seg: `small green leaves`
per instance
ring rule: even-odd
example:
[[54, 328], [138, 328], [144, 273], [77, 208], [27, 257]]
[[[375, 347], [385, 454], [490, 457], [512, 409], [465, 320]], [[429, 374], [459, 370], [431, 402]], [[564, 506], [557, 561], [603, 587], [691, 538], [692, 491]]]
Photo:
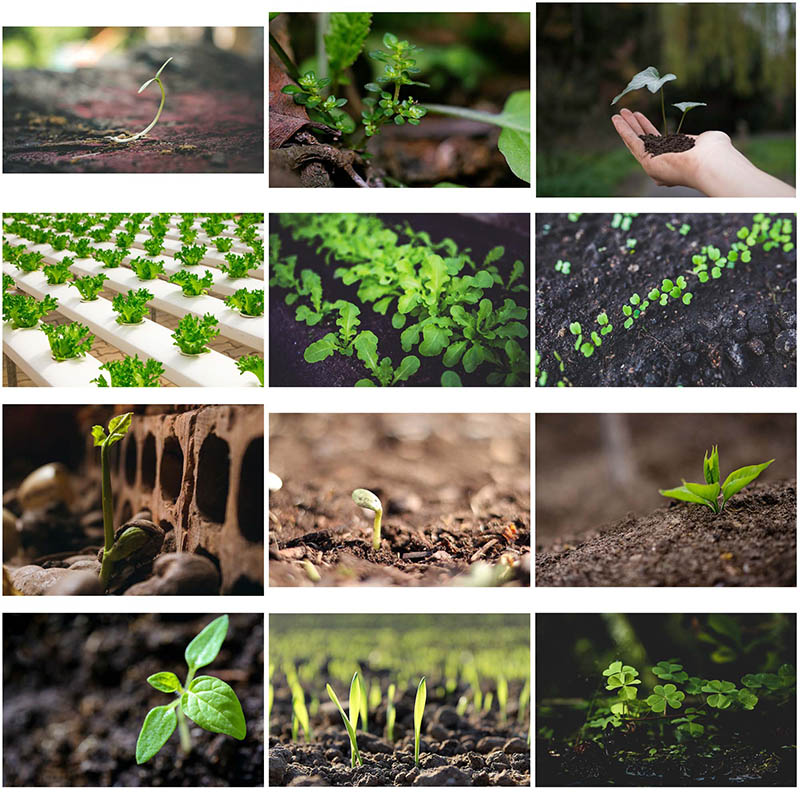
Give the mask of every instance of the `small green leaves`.
[[629, 329], [633, 326], [634, 322], [634, 321], [631, 317], [624, 322], [623, 327], [627, 329]]
[[611, 690], [618, 689], [624, 686], [632, 686], [642, 683], [637, 679], [638, 671], [632, 666], [623, 665], [622, 661], [614, 661], [602, 673], [607, 679], [606, 689]]
[[571, 263], [568, 261], [562, 261], [560, 258], [555, 265], [555, 271], [560, 272], [565, 276], [570, 274], [571, 268]]
[[707, 450], [704, 455], [703, 468], [705, 480], [707, 484], [719, 483], [720, 477], [719, 467], [718, 446], [712, 446], [711, 456], [709, 457]]
[[735, 684], [728, 681], [720, 680], [712, 680], [705, 683], [702, 688], [702, 692], [710, 693], [707, 699], [708, 706], [722, 710], [729, 707], [732, 703], [732, 699], [731, 695], [736, 692]]
[[[181, 697], [181, 708], [187, 717], [203, 728], [212, 732], [226, 734], [240, 740], [244, 739], [246, 734], [246, 724], [241, 705], [234, 691], [228, 684], [216, 677], [205, 675], [193, 679]], [[225, 621], [227, 629], [227, 615]]]
[[108, 432], [107, 436], [102, 426], [98, 425], [93, 426], [91, 433], [93, 437], [95, 446], [104, 446], [109, 447], [123, 438], [129, 429], [132, 421], [133, 413], [129, 412], [115, 417], [108, 422]]
[[326, 684], [326, 689], [329, 696], [339, 711], [350, 739], [351, 747], [351, 766], [359, 765], [363, 765], [358, 749], [356, 734], [356, 728], [357, 724], [360, 699], [360, 690], [358, 672], [355, 672], [351, 682], [349, 703], [350, 707], [350, 718], [345, 712], [335, 692], [330, 684]]
[[138, 737], [136, 747], [136, 763], [140, 765], [152, 758], [163, 746], [174, 731], [177, 724], [177, 720], [173, 704], [169, 705], [156, 707], [150, 710], [146, 716]]
[[670, 683], [663, 685], [655, 685], [653, 692], [655, 692], [644, 700], [655, 714], [665, 712], [667, 706], [676, 709], [680, 707], [685, 697], [684, 692], [678, 690], [675, 684]]
[[676, 683], [682, 683], [687, 680], [688, 676], [681, 664], [668, 661], [659, 661], [656, 665], [652, 667], [652, 671], [660, 680], [673, 681]]
[[584, 342], [581, 346], [580, 350], [584, 356], [588, 358], [593, 354], [595, 349], [594, 345], [588, 342]]
[[771, 459], [770, 461], [755, 465], [740, 468], [729, 474], [722, 486], [723, 498], [723, 507], [730, 497], [732, 496], [758, 477], [775, 459]]
[[626, 317], [630, 317], [632, 313], [632, 307], [629, 305], [623, 305], [623, 313]]
[[159, 672], [148, 677], [147, 682], [153, 687], [159, 691], [166, 693], [172, 693], [179, 690], [181, 687], [180, 681], [174, 673], [170, 672]]
[[638, 293], [634, 293], [629, 299], [630, 304], [633, 306], [637, 306], [641, 303], [641, 299]]
[[581, 327], [580, 323], [576, 322], [572, 322], [569, 327], [571, 333], [576, 336], [581, 334]]
[[597, 317], [596, 320], [599, 325], [604, 326], [608, 324], [608, 317], [605, 312], [601, 312]]
[[645, 87], [652, 93], [656, 93], [666, 82], [677, 79], [675, 75], [670, 72], [662, 77], [659, 72], [655, 67], [651, 66], [635, 75], [623, 91], [612, 100], [611, 105], [615, 105], [622, 97], [628, 93]]
[[352, 494], [352, 499], [355, 504], [359, 506], [373, 511], [377, 513], [382, 511], [382, 506], [378, 497], [373, 493], [365, 489], [356, 489]]
[[222, 615], [208, 625], [189, 643], [185, 650], [185, 659], [190, 669], [194, 671], [212, 662], [217, 656], [227, 634], [229, 620], [227, 615]]

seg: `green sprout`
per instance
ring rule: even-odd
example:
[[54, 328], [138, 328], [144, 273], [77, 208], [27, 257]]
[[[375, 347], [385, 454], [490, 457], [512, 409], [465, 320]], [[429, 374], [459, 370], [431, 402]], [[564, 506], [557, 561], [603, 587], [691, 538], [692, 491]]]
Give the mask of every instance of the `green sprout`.
[[[661, 495], [685, 502], [701, 504], [708, 507], [717, 514], [722, 512], [730, 498], [758, 477], [775, 459], [756, 465], [746, 466], [735, 470], [720, 484], [718, 448], [713, 446], [710, 458], [708, 452], [704, 454], [703, 469], [706, 484], [689, 483], [684, 480], [681, 487], [668, 490], [659, 490]], [[718, 500], [721, 493], [723, 501]]]
[[426, 701], [427, 694], [426, 685], [426, 679], [423, 675], [419, 683], [416, 695], [414, 707], [414, 726], [415, 740], [414, 751], [415, 765], [419, 767], [419, 756], [421, 727]]
[[152, 708], [145, 717], [136, 745], [136, 763], [143, 764], [159, 752], [178, 726], [182, 751], [186, 754], [191, 753], [191, 740], [186, 717], [209, 732], [226, 734], [240, 740], [246, 736], [246, 723], [240, 702], [232, 688], [219, 678], [208, 675], [195, 676], [196, 671], [212, 662], [217, 656], [226, 637], [228, 628], [228, 615], [222, 615], [210, 623], [186, 646], [185, 657], [188, 669], [184, 687], [173, 672], [159, 672], [148, 677], [147, 681], [153, 688], [168, 694], [177, 693], [178, 697], [169, 704]]
[[565, 276], [570, 274], [571, 268], [571, 263], [568, 261], [564, 261], [560, 259], [555, 263], [555, 271], [560, 272]]
[[139, 94], [145, 89], [154, 81], [157, 83], [161, 91], [161, 101], [155, 116], [151, 123], [139, 133], [129, 137], [124, 136], [108, 137], [110, 140], [121, 143], [126, 143], [134, 141], [146, 135], [157, 123], [165, 103], [165, 89], [160, 77], [161, 72], [172, 59], [170, 56], [158, 70], [154, 77], [142, 84], [137, 93]]
[[[679, 134], [685, 117], [688, 111], [698, 107], [708, 106], [706, 103], [698, 102], [681, 102], [683, 103], [671, 104], [683, 113], [678, 127], [676, 131], [676, 135]], [[684, 236], [683, 227], [687, 226], [682, 226], [681, 232]]]
[[336, 706], [340, 713], [349, 737], [351, 745], [351, 767], [364, 766], [358, 748], [356, 734], [361, 696], [359, 676], [356, 670], [351, 681], [349, 700], [349, 717], [345, 712], [335, 692], [330, 684], [326, 684], [327, 693]]
[[396, 708], [394, 704], [394, 700], [396, 691], [396, 687], [394, 683], [389, 685], [387, 692], [386, 728], [386, 738], [392, 744], [394, 740], [394, 728], [396, 717]]
[[355, 504], [361, 507], [373, 511], [375, 515], [374, 519], [373, 550], [379, 550], [381, 545], [381, 531], [382, 505], [380, 499], [373, 493], [365, 489], [356, 489], [352, 494], [352, 499]]

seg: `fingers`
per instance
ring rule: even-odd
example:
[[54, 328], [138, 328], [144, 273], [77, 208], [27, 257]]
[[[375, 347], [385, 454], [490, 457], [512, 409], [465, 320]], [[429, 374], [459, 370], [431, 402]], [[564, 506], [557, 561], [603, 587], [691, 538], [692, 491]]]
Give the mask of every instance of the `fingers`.
[[634, 116], [642, 127], [644, 134], [661, 135], [657, 128], [653, 125], [645, 115], [640, 112], [635, 112]]
[[631, 127], [624, 117], [620, 115], [614, 115], [612, 118], [612, 123], [625, 144], [634, 157], [641, 162], [644, 155], [644, 146], [641, 140]]
[[621, 115], [625, 120], [637, 136], [639, 135], [643, 135], [645, 132], [636, 117], [630, 110], [624, 108], [619, 111]]

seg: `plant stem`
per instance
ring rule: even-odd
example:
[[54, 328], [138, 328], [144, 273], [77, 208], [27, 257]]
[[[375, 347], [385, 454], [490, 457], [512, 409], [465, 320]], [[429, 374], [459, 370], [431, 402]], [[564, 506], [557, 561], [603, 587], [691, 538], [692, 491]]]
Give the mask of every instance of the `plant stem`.
[[397, 103], [399, 99], [400, 85], [399, 83], [395, 83], [395, 88], [393, 102]]
[[192, 747], [190, 734], [184, 713], [180, 704], [180, 702], [175, 708], [178, 724], [181, 746], [183, 751], [187, 756], [191, 751]]
[[382, 509], [375, 512], [374, 522], [373, 545], [374, 550], [379, 550], [381, 545], [381, 529]]
[[687, 111], [684, 111], [679, 124], [678, 129], [677, 127], [676, 135], [680, 132], [684, 118], [685, 118]]
[[667, 126], [665, 112], [664, 98], [663, 85], [660, 92], [661, 96], [661, 100], [662, 116], [664, 127], [664, 136], [668, 135], [667, 134]]
[[270, 45], [283, 63], [290, 77], [295, 81], [299, 81], [299, 70], [274, 37], [271, 32], [269, 35], [269, 41]]
[[102, 444], [101, 449], [102, 493], [102, 506], [104, 533], [104, 541], [103, 558], [99, 577], [103, 587], [107, 586], [111, 571], [111, 561], [107, 557], [114, 545], [113, 504], [109, 463], [106, 444]]

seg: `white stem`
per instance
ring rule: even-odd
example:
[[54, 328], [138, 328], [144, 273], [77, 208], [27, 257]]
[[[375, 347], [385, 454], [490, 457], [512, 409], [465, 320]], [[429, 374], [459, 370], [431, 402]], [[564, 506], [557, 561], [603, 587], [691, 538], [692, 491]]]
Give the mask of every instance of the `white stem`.
[[163, 84], [158, 76], [155, 80], [160, 88], [161, 92], [161, 101], [157, 112], [151, 123], [142, 131], [130, 137], [126, 137], [122, 136], [118, 137], [107, 137], [111, 140], [116, 142], [125, 143], [134, 141], [146, 135], [155, 125], [157, 123], [165, 103], [165, 92]]

